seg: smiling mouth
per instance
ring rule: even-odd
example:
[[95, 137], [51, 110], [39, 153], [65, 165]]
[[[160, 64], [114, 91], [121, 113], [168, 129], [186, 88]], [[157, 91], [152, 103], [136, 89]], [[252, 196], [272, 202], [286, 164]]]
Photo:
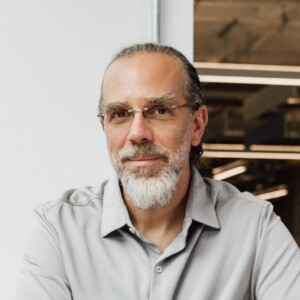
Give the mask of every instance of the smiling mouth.
[[163, 156], [156, 156], [143, 155], [139, 156], [129, 157], [123, 160], [123, 163], [127, 163], [133, 167], [140, 167], [153, 166], [161, 163], [165, 164], [168, 163], [168, 158]]
[[160, 157], [148, 156], [139, 156], [128, 159], [127, 162], [128, 162], [135, 165], [140, 166], [145, 166], [155, 164], [158, 160], [162, 160], [161, 159]]
[[134, 157], [129, 159], [129, 161], [137, 162], [140, 161], [154, 161], [160, 159], [159, 157], [155, 156], [136, 156]]

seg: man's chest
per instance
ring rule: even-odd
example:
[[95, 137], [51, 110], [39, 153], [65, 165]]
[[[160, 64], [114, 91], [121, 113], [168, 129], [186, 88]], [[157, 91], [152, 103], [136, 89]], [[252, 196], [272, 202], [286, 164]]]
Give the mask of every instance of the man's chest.
[[62, 248], [65, 267], [74, 300], [89, 299], [120, 299], [124, 300], [157, 299], [212, 299], [216, 300], [237, 299], [250, 299], [251, 268], [253, 257], [241, 243], [234, 245], [227, 244], [222, 241], [222, 248], [218, 247], [214, 235], [219, 232], [208, 232], [199, 227], [187, 238], [184, 245], [177, 241], [161, 255], [152, 255], [148, 246], [130, 233], [122, 230], [116, 231], [109, 236], [102, 238], [99, 233], [97, 226], [88, 229], [87, 234], [78, 233], [78, 235], [64, 238], [65, 243]]

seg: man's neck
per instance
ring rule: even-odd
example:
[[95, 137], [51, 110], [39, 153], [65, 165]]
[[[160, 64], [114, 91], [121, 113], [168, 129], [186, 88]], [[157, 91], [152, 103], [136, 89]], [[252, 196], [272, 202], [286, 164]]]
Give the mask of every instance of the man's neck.
[[190, 177], [190, 171], [189, 169], [184, 172], [180, 176], [175, 194], [168, 205], [162, 208], [159, 208], [144, 210], [139, 209], [135, 207], [130, 199], [124, 195], [124, 201], [129, 213], [132, 223], [139, 232], [153, 243], [163, 252], [167, 247], [177, 236], [182, 230], [186, 207]]

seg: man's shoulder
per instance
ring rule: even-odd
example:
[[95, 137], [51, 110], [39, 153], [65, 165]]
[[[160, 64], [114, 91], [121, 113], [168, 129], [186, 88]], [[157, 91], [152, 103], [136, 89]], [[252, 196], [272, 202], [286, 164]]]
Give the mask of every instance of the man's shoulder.
[[204, 178], [209, 191], [211, 199], [215, 204], [216, 210], [225, 209], [230, 208], [230, 211], [235, 212], [236, 210], [242, 214], [244, 210], [249, 216], [252, 212], [254, 213], [265, 212], [268, 210], [273, 210], [273, 205], [269, 202], [258, 198], [250, 192], [242, 192], [230, 183], [222, 181], [218, 181], [208, 178]]
[[213, 180], [209, 179], [205, 179], [206, 185], [212, 201], [213, 201], [217, 218], [223, 235], [227, 237], [232, 236], [236, 239], [242, 240], [247, 239], [247, 236], [253, 238], [252, 244], [257, 239], [259, 240], [271, 225], [277, 228], [283, 227], [279, 217], [274, 212], [272, 203], [258, 198], [254, 195], [248, 192], [242, 192], [232, 185], [226, 182]]
[[103, 198], [103, 194], [106, 186], [109, 180], [105, 180], [98, 186], [86, 186], [81, 188], [77, 188], [69, 189], [62, 193], [62, 194], [58, 199], [36, 205], [34, 209], [36, 213], [46, 215], [44, 214], [49, 214], [53, 215], [58, 214], [63, 210], [70, 210], [84, 208], [91, 206], [100, 206]]

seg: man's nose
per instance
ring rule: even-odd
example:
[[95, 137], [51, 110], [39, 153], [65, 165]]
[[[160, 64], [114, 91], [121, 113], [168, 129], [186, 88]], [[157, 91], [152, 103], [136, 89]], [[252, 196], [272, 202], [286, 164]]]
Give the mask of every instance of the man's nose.
[[142, 143], [146, 141], [152, 141], [153, 139], [153, 133], [152, 128], [150, 123], [149, 125], [149, 120], [145, 119], [142, 112], [140, 111], [136, 111], [132, 117], [133, 118], [131, 122], [128, 135], [128, 139], [132, 142], [138, 143]]

